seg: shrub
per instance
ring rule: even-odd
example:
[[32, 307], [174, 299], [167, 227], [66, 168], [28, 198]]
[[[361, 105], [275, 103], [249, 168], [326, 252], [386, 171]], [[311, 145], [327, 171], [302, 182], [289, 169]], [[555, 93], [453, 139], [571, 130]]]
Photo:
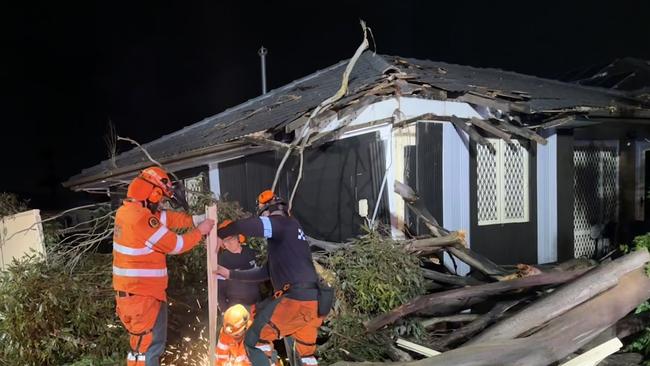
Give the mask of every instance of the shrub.
[[87, 257], [73, 274], [54, 264], [47, 264], [42, 258], [34, 256], [24, 258], [11, 264], [6, 272], [0, 273], [0, 364], [9, 365], [62, 365], [77, 360], [81, 354], [100, 359], [124, 354], [126, 347], [124, 332], [115, 314], [111, 284], [111, 268], [110, 255], [95, 254]]

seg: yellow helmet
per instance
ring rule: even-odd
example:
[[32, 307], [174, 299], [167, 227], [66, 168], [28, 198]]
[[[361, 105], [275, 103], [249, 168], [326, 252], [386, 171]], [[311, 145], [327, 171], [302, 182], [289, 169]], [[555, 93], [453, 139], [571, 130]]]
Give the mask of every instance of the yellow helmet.
[[224, 332], [229, 335], [235, 337], [242, 336], [247, 329], [252, 325], [252, 320], [249, 312], [244, 306], [240, 304], [236, 304], [228, 308], [224, 314]]

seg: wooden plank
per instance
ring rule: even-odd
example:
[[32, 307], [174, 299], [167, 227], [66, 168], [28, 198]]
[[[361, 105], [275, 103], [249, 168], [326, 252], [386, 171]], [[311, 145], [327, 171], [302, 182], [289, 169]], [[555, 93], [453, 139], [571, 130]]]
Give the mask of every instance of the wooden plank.
[[218, 282], [216, 276], [213, 272], [217, 270], [218, 258], [217, 222], [218, 222], [217, 209], [216, 203], [206, 208], [206, 218], [214, 220], [215, 224], [213, 229], [209, 234], [206, 241], [208, 288], [209, 325], [209, 345], [208, 349], [210, 365], [214, 365], [216, 360], [216, 353], [215, 355], [217, 340], [218, 316]]
[[619, 338], [614, 338], [578, 356], [567, 362], [562, 364], [561, 366], [596, 366], [597, 364], [608, 356], [616, 352], [621, 349], [623, 345]]
[[401, 338], [397, 338], [396, 343], [397, 346], [404, 349], [415, 352], [427, 357], [433, 357], [440, 354], [440, 352], [412, 342], [406, 340]]
[[494, 146], [486, 139], [477, 132], [472, 126], [468, 126], [465, 121], [457, 117], [453, 116], [450, 118], [450, 122], [459, 129], [467, 133], [470, 138], [480, 144], [488, 148], [492, 154], [496, 154], [496, 150]]
[[469, 119], [470, 123], [504, 140], [509, 143], [511, 143], [511, 139], [509, 134], [501, 130], [495, 126], [486, 121], [473, 117]]
[[513, 134], [523, 137], [527, 139], [532, 140], [540, 144], [545, 145], [547, 144], [547, 140], [541, 136], [529, 129], [524, 127], [519, 127], [503, 121], [497, 120], [498, 125], [503, 129]]
[[564, 116], [566, 117], [557, 118], [553, 119], [542, 124], [538, 126], [539, 128], [544, 129], [554, 128], [576, 120], [576, 116]]
[[530, 113], [530, 107], [526, 104], [521, 104], [500, 100], [486, 96], [476, 94], [472, 93], [467, 93], [455, 99], [472, 104], [480, 105], [495, 109], [501, 110], [507, 112], [511, 112]]

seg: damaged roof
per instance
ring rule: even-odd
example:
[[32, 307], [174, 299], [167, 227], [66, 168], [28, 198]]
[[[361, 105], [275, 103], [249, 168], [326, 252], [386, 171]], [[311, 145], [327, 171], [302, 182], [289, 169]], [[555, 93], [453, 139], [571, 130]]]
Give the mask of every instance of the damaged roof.
[[[568, 112], [584, 113], [596, 111], [611, 114], [621, 110], [645, 110], [648, 106], [641, 100], [633, 98], [620, 91], [578, 85], [493, 69], [477, 68], [423, 60], [406, 59], [394, 56], [385, 56], [366, 51], [357, 61], [350, 76], [348, 94], [330, 108], [335, 111], [339, 111], [363, 98], [388, 98], [397, 94], [425, 98], [462, 101], [517, 114], [522, 125], [526, 127], [529, 116], [541, 116], [541, 120], [552, 119], [554, 115], [565, 117]], [[163, 164], [211, 153], [219, 146], [255, 132], [268, 131], [272, 132], [283, 131], [285, 126], [307, 114], [339, 89], [342, 75], [347, 64], [345, 60], [251, 100], [143, 145], [153, 158]], [[64, 185], [73, 189], [80, 189], [121, 174], [133, 173], [151, 164], [139, 148], [135, 148], [117, 156], [111, 160], [106, 160], [70, 178]]]

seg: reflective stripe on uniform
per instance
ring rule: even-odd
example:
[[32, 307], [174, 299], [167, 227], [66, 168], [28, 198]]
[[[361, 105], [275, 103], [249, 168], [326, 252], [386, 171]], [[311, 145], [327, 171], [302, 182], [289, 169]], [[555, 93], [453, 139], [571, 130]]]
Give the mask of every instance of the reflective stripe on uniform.
[[147, 240], [150, 244], [154, 245], [169, 231], [167, 227], [163, 226], [161, 226], [155, 233], [150, 236]]
[[146, 361], [145, 355], [143, 354], [136, 354], [129, 352], [127, 358], [128, 361]]
[[180, 253], [183, 248], [184, 242], [184, 240], [182, 236], [180, 235], [175, 235], [177, 236], [176, 245], [174, 249], [174, 250], [171, 251], [170, 254], [176, 254]]
[[113, 274], [115, 275], [127, 277], [167, 277], [167, 269], [127, 269], [113, 266]]
[[153, 253], [153, 250], [147, 247], [139, 248], [132, 248], [121, 245], [115, 242], [113, 242], [113, 250], [119, 253], [128, 255], [137, 256], [147, 255]]
[[254, 346], [258, 349], [259, 349], [264, 352], [271, 352], [272, 350], [271, 346], [267, 344], [263, 344], [265, 345], [258, 345]]
[[161, 212], [160, 221], [163, 224], [161, 225], [167, 226], [167, 212], [168, 211], [164, 210]]
[[315, 357], [304, 357], [306, 358], [301, 358], [301, 363], [304, 365], [318, 365], [318, 363]]
[[220, 359], [228, 359], [229, 357], [229, 355], [219, 355], [219, 353], [216, 357]]
[[217, 345], [217, 349], [218, 348], [222, 350], [229, 350], [229, 346], [223, 343], [219, 342]]
[[271, 222], [269, 218], [267, 217], [262, 216], [260, 219], [262, 221], [264, 233], [264, 237], [267, 238], [271, 238], [272, 236], [272, 231], [273, 233]]
[[237, 356], [234, 361], [236, 362], [240, 362], [248, 360], [248, 357], [245, 355], [240, 355], [242, 356]]

